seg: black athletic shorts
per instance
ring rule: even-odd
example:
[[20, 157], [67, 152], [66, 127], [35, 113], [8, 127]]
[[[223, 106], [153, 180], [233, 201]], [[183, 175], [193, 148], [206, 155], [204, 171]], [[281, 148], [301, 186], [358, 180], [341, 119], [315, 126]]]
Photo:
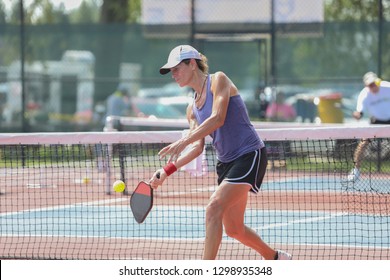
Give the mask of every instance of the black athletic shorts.
[[218, 177], [218, 186], [225, 180], [232, 184], [240, 184], [245, 183], [251, 185], [251, 191], [255, 193], [259, 192], [266, 171], [267, 165], [267, 159], [266, 148], [261, 149], [243, 155], [236, 159], [232, 161], [227, 163], [223, 163], [218, 161], [216, 169]]

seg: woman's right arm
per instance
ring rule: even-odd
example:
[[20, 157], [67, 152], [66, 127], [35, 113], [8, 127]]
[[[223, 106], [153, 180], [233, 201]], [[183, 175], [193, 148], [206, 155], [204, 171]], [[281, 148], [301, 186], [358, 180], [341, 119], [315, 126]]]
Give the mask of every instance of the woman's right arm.
[[[179, 168], [187, 164], [197, 157], [202, 154], [204, 147], [205, 143], [205, 139], [203, 138], [199, 140], [194, 142], [188, 146], [188, 150], [185, 154], [181, 154], [176, 161], [175, 164], [176, 167]], [[192, 109], [193, 104], [190, 104], [187, 108], [187, 119], [189, 123], [189, 133], [197, 128], [199, 125], [196, 119]]]
[[[187, 164], [202, 154], [204, 148], [205, 142], [204, 138], [194, 142], [187, 147], [186, 153], [180, 155], [175, 162], [173, 162], [174, 166], [178, 169]], [[155, 172], [153, 176], [150, 181], [150, 184], [155, 188], [160, 185], [162, 185], [165, 180], [168, 176], [163, 167]], [[187, 119], [189, 123], [189, 127], [190, 131], [195, 129], [198, 127], [198, 123], [193, 113], [192, 108], [192, 104], [190, 104], [187, 109]], [[169, 145], [161, 150], [168, 149], [170, 145]], [[159, 174], [159, 176], [156, 175]], [[171, 144], [172, 145], [175, 143]]]

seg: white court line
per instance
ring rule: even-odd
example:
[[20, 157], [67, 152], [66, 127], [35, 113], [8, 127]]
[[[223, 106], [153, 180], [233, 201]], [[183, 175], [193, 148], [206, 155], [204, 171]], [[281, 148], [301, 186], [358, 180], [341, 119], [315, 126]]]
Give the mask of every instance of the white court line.
[[4, 217], [12, 215], [16, 215], [24, 213], [30, 213], [42, 211], [52, 211], [57, 210], [66, 209], [78, 206], [87, 206], [102, 205], [114, 203], [118, 202], [122, 202], [127, 200], [127, 198], [118, 198], [114, 199], [109, 199], [96, 201], [88, 202], [84, 202], [72, 204], [56, 206], [48, 207], [37, 208], [33, 209], [29, 209], [18, 211], [2, 213], [0, 213], [0, 217]]
[[257, 230], [274, 228], [281, 227], [289, 226], [294, 224], [303, 223], [308, 223], [318, 221], [326, 220], [341, 216], [345, 216], [349, 214], [346, 212], [336, 212], [336, 213], [318, 217], [314, 217], [302, 219], [293, 220], [283, 223], [276, 223], [254, 228], [255, 229]]

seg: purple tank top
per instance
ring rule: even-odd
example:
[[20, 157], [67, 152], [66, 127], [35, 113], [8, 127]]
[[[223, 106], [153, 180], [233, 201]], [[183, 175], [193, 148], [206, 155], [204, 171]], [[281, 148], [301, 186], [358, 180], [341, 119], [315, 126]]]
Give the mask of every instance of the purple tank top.
[[[240, 95], [231, 96], [229, 103], [224, 125], [219, 128], [210, 135], [213, 139], [212, 143], [216, 151], [218, 160], [225, 163], [233, 160], [247, 153], [263, 148], [264, 144], [258, 135], [250, 121], [245, 105]], [[194, 114], [199, 124], [203, 123], [211, 114], [213, 102], [213, 95], [211, 92], [211, 78], [209, 74], [207, 78], [206, 95], [206, 100], [204, 104], [201, 108], [197, 108], [194, 101], [193, 108]]]

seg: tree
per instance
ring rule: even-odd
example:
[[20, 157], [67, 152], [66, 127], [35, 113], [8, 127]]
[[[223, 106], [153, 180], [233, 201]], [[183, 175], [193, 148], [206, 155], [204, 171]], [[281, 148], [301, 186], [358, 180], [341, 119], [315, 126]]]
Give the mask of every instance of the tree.
[[129, 23], [133, 23], [140, 22], [141, 18], [141, 0], [129, 0], [129, 12], [128, 21]]
[[31, 24], [49, 24], [64, 23], [68, 23], [69, 21], [68, 17], [65, 11], [65, 7], [62, 5], [58, 6], [60, 7], [56, 9], [50, 0], [34, 0], [34, 2], [28, 7], [27, 12], [28, 18]]
[[[47, 24], [51, 24], [68, 22], [68, 18], [63, 5], [60, 5], [57, 9], [50, 0], [35, 0], [29, 5], [24, 7], [25, 10], [24, 15], [24, 22], [26, 25]], [[10, 23], [16, 24], [20, 24], [20, 1], [14, 1], [11, 10]]]
[[390, 0], [363, 0], [365, 1], [357, 0], [325, 0], [325, 20], [328, 21], [374, 21], [378, 20], [379, 16], [379, 2], [382, 1], [383, 7], [384, 17], [388, 19], [390, 18]]
[[83, 0], [79, 8], [71, 12], [70, 12], [69, 16], [70, 18], [70, 22], [74, 24], [85, 23], [97, 23], [99, 20], [99, 14], [100, 8], [97, 3], [96, 1], [87, 1]]
[[[388, 46], [388, 36], [379, 32], [387, 29], [382, 28], [386, 22], [390, 20], [390, 0], [367, 0], [363, 1], [359, 0], [327, 0], [325, 7], [325, 17], [326, 21], [337, 21], [341, 24], [347, 22], [358, 22], [365, 23], [365, 27], [370, 26], [372, 31], [368, 30], [361, 31], [361, 29], [354, 32], [345, 36], [340, 36], [339, 41], [336, 42], [339, 49], [343, 44], [345, 47], [347, 41], [354, 42], [345, 52], [348, 54], [355, 52], [356, 56], [366, 60], [366, 65], [369, 65], [372, 70], [376, 67], [371, 64], [377, 64], [378, 72], [379, 73], [385, 76], [390, 76], [390, 69], [382, 71], [382, 62], [388, 61], [390, 55], [385, 46]], [[371, 46], [375, 46], [372, 48], [367, 52], [367, 44], [362, 42], [371, 42]], [[367, 25], [367, 23], [373, 22], [371, 25]], [[380, 11], [380, 5], [382, 5], [382, 9]], [[347, 36], [351, 38], [346, 38]]]
[[0, 24], [5, 24], [6, 22], [6, 13], [4, 4], [1, 1], [0, 4]]
[[101, 9], [101, 23], [125, 23], [127, 20], [129, 16], [129, 0], [104, 0]]

